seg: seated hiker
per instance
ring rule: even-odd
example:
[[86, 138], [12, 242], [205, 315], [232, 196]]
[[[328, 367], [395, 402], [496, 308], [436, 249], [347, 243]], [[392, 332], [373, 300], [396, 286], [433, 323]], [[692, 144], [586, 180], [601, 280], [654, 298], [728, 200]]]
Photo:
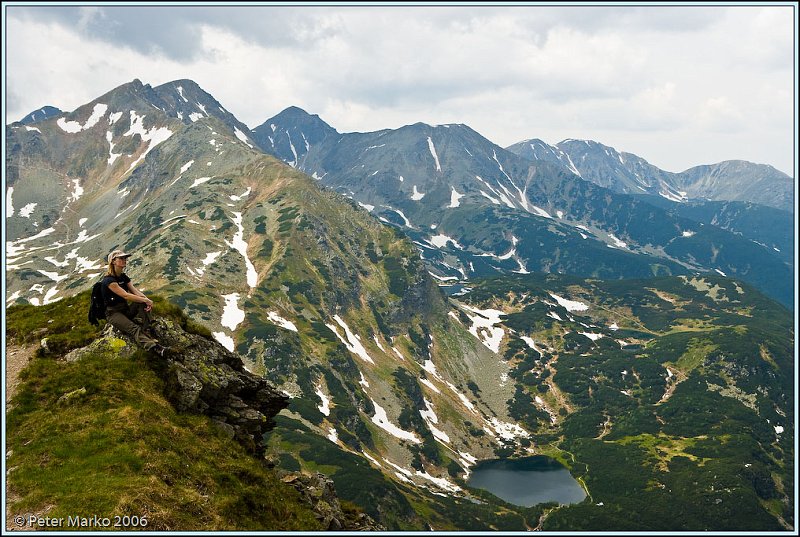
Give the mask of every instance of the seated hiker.
[[127, 264], [127, 259], [132, 255], [120, 250], [114, 250], [108, 257], [108, 270], [101, 283], [103, 296], [106, 307], [106, 319], [116, 328], [133, 339], [140, 346], [147, 350], [151, 350], [160, 356], [165, 356], [167, 349], [159, 344], [154, 338], [150, 327], [153, 302], [134, 286], [130, 279], [124, 271]]

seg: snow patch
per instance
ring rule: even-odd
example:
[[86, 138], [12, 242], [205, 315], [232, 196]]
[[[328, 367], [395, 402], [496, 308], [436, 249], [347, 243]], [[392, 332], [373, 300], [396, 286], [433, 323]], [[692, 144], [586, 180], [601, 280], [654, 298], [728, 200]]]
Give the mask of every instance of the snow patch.
[[233, 293], [226, 295], [222, 295], [226, 302], [223, 312], [221, 323], [221, 325], [226, 327], [233, 331], [245, 318], [245, 312], [238, 307], [238, 303], [240, 296], [238, 293]]
[[251, 193], [252, 189], [253, 188], [249, 187], [248, 188], [243, 194], [236, 196], [238, 195], [232, 195], [228, 197], [233, 201], [240, 201], [245, 198]]
[[121, 153], [113, 153], [113, 149], [115, 145], [112, 140], [113, 134], [111, 131], [106, 131], [106, 139], [109, 144], [109, 156], [107, 162], [109, 166], [113, 164], [117, 158], [123, 154]]
[[345, 331], [346, 338], [339, 334], [339, 332], [335, 325], [331, 324], [325, 323], [328, 328], [332, 330], [335, 334], [350, 352], [356, 355], [366, 362], [373, 364], [375, 363], [368, 354], [358, 338], [354, 335], [341, 317], [338, 314], [333, 317], [336, 322]]
[[420, 382], [429, 388], [436, 393], [438, 394], [442, 393], [440, 391], [432, 382], [425, 378], [419, 378]]
[[448, 236], [443, 234], [439, 234], [430, 238], [429, 242], [433, 245], [438, 248], [442, 248], [446, 247], [448, 242], [452, 243], [454, 247], [460, 250], [463, 250], [463, 247], [454, 239]]
[[619, 239], [615, 236], [613, 234], [609, 233], [609, 238], [614, 242], [614, 246], [608, 245], [609, 247], [628, 248], [627, 244]]
[[327, 439], [334, 443], [338, 443], [338, 434], [335, 428], [336, 427], [331, 426], [329, 429], [329, 434], [327, 435]]
[[532, 205], [533, 210], [534, 214], [547, 218], [552, 219], [552, 216], [546, 211], [534, 205]]
[[248, 138], [238, 127], [234, 127], [235, 135], [238, 139], [244, 143], [249, 147], [252, 149], [253, 145], [250, 143]]
[[37, 205], [37, 203], [33, 202], [24, 206], [19, 212], [19, 216], [25, 218], [30, 218], [31, 215], [33, 211]]
[[234, 343], [233, 338], [223, 332], [214, 332], [212, 334], [217, 341], [221, 344], [227, 349], [232, 352], [234, 351]]
[[464, 304], [460, 304], [461, 308], [477, 315], [466, 315], [473, 323], [468, 331], [480, 340], [484, 345], [495, 353], [499, 353], [499, 348], [505, 333], [503, 328], [493, 326], [501, 322], [501, 316], [505, 315], [504, 312], [494, 309], [480, 310]]
[[317, 407], [323, 415], [328, 416], [330, 415], [330, 401], [321, 389], [321, 385], [318, 385], [315, 390], [315, 392], [321, 401], [321, 405]]
[[605, 336], [603, 334], [584, 332], [580, 332], [578, 333], [592, 340], [593, 341], [595, 341]]
[[296, 325], [292, 322], [283, 318], [273, 311], [269, 311], [268, 314], [268, 319], [275, 324], [283, 328], [294, 332], [298, 332]]
[[435, 161], [436, 166], [436, 170], [440, 172], [442, 171], [436, 150], [432, 141], [430, 135], [427, 139], [429, 149]]
[[13, 200], [12, 201], [13, 193], [13, 187], [9, 187], [7, 190], [6, 201], [6, 216], [8, 217], [14, 215]]
[[83, 125], [82, 125], [76, 121], [66, 121], [66, 119], [62, 117], [57, 120], [57, 125], [64, 131], [68, 133], [76, 133], [82, 130], [86, 130], [96, 125], [105, 114], [108, 108], [107, 104], [97, 103], [94, 107], [92, 113]]
[[139, 162], [143, 160], [152, 149], [172, 136], [173, 132], [169, 129], [165, 127], [154, 127], [148, 130], [145, 130], [143, 121], [146, 116], [138, 116], [135, 111], [130, 111], [131, 125], [129, 129], [123, 136], [132, 136], [138, 134], [143, 142], [147, 142], [148, 146], [138, 159], [132, 163], [128, 170], [132, 170]]
[[371, 420], [373, 423], [393, 436], [402, 440], [408, 440], [416, 444], [420, 444], [421, 440], [413, 433], [400, 428], [389, 421], [386, 411], [377, 403], [371, 399], [374, 407], [375, 413]]
[[447, 208], [456, 208], [460, 206], [460, 198], [464, 197], [464, 195], [457, 192], [454, 187], [451, 186], [451, 201]]
[[529, 433], [523, 429], [519, 424], [504, 422], [493, 416], [489, 422], [492, 426], [497, 434], [499, 436], [505, 440], [512, 440], [515, 438], [529, 438]]
[[572, 301], [551, 293], [548, 294], [557, 301], [559, 305], [560, 305], [569, 311], [584, 311], [588, 310], [589, 306], [581, 302], [577, 301]]
[[361, 371], [359, 371], [360, 375], [360, 377], [359, 384], [365, 388], [369, 388], [369, 386], [370, 386], [368, 382]]
[[244, 230], [242, 224], [242, 213], [238, 212], [234, 212], [231, 219], [237, 227], [238, 231], [234, 235], [231, 242], [225, 241], [228, 246], [238, 251], [244, 259], [246, 265], [247, 271], [246, 275], [247, 283], [250, 288], [254, 288], [257, 283], [257, 273], [254, 266], [247, 255], [247, 242], [245, 242], [243, 238]]
[[427, 425], [436, 440], [446, 443], [450, 443], [449, 436], [434, 426], [439, 423], [438, 416], [436, 415], [431, 402], [424, 398], [423, 399], [426, 406], [426, 410], [420, 410], [419, 413], [426, 422]]

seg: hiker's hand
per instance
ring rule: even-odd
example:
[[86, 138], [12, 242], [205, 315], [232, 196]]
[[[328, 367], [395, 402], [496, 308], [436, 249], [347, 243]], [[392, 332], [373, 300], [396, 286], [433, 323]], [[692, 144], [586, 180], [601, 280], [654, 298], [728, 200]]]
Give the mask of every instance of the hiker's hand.
[[153, 304], [152, 300], [148, 299], [147, 298], [145, 304], [146, 304], [144, 309], [148, 312], [152, 310]]

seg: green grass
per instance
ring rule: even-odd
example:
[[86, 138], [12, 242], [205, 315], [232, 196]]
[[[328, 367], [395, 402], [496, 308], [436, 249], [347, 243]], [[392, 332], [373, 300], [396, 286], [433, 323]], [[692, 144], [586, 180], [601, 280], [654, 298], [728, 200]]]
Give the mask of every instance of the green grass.
[[691, 340], [686, 352], [678, 360], [675, 365], [682, 371], [687, 372], [699, 367], [707, 356], [719, 347], [711, 342], [706, 340], [694, 339]]
[[[6, 311], [6, 320], [7, 324], [6, 337], [22, 343], [33, 343], [47, 337], [47, 347], [53, 354], [63, 354], [73, 349], [87, 345], [99, 335], [102, 324], [97, 328], [88, 322], [88, 309], [91, 290], [87, 290], [79, 294], [44, 306], [18, 305], [9, 306]], [[38, 353], [43, 354], [41, 348]]]
[[[88, 322], [88, 311], [91, 290], [89, 289], [78, 294], [44, 306], [20, 305], [13, 305], [6, 309], [7, 329], [7, 337], [21, 344], [31, 344], [47, 338], [47, 353], [43, 348], [37, 349], [37, 355], [42, 356], [46, 354], [62, 355], [74, 349], [86, 346], [99, 336], [106, 323], [102, 319], [97, 327]], [[156, 316], [170, 319], [186, 331], [212, 339], [212, 334], [208, 328], [192, 320], [176, 305], [157, 295], [151, 295], [154, 305], [153, 312]]]
[[[147, 530], [192, 530], [205, 531], [238, 530], [312, 531], [321, 529], [311, 509], [300, 502], [296, 491], [219, 429], [206, 416], [179, 414], [163, 396], [163, 382], [150, 366], [151, 356], [140, 350], [125, 358], [113, 353], [90, 355], [70, 364], [53, 357], [90, 341], [98, 331], [84, 320], [88, 293], [47, 306], [8, 308], [8, 333], [19, 343], [37, 340], [33, 332], [46, 325], [48, 338], [58, 342], [58, 352], [34, 357], [20, 376], [21, 382], [6, 419], [9, 514], [40, 513], [52, 518], [91, 517], [139, 516], [147, 518]], [[168, 317], [178, 315], [179, 311], [157, 300], [155, 308]]]
[[[161, 395], [161, 380], [149, 369], [145, 353], [136, 353], [130, 358], [89, 357], [68, 365], [46, 358], [35, 358], [23, 374], [23, 383], [7, 422], [8, 446], [12, 453], [8, 461], [10, 490], [22, 500], [10, 506], [12, 513], [42, 512], [50, 506], [47, 517], [135, 515], [148, 518], [148, 530], [307, 530], [320, 529], [312, 513], [298, 502], [296, 493], [202, 416], [179, 415]], [[83, 389], [87, 391], [61, 403], [60, 396]]]

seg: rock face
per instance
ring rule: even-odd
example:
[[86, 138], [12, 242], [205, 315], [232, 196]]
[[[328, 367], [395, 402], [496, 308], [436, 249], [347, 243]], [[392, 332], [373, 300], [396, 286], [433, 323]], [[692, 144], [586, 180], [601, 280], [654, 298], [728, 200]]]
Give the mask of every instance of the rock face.
[[[165, 394], [179, 412], [193, 412], [208, 415], [225, 431], [252, 452], [259, 455], [264, 453], [263, 435], [274, 426], [273, 417], [288, 405], [288, 397], [278, 391], [265, 379], [255, 375], [246, 370], [240, 357], [229, 351], [216, 341], [196, 334], [189, 333], [168, 319], [156, 318], [152, 326], [159, 343], [173, 350], [164, 359], [153, 354], [153, 367], [165, 381]], [[101, 337], [88, 346], [71, 352], [65, 357], [69, 362], [79, 359], [83, 354], [101, 352], [125, 355], [135, 351], [137, 347], [132, 340], [107, 324]]]
[[281, 479], [286, 483], [292, 485], [300, 494], [301, 500], [310, 506], [326, 530], [337, 531], [385, 531], [386, 528], [376, 522], [368, 515], [362, 512], [357, 512], [348, 513], [343, 510], [335, 491], [333, 482], [326, 475], [319, 473], [310, 474], [288, 473]]
[[159, 343], [172, 349], [166, 359], [166, 395], [173, 403], [178, 411], [189, 411], [208, 415], [233, 437], [243, 444], [248, 450], [260, 454], [264, 451], [262, 436], [274, 426], [273, 417], [288, 405], [288, 397], [275, 389], [269, 381], [246, 370], [240, 357], [217, 342], [199, 335], [186, 332], [166, 319], [157, 319], [153, 327]]

